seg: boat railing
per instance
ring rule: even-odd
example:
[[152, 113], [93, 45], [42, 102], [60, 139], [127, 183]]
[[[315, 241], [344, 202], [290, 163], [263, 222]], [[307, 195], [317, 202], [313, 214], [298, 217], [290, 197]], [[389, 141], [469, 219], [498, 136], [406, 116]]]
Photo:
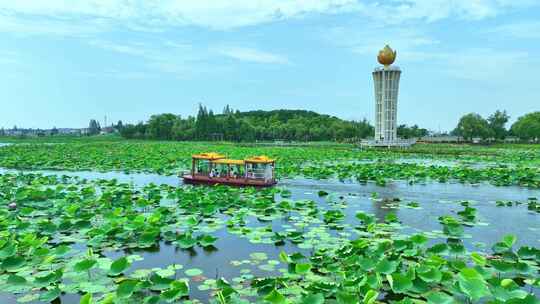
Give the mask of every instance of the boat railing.
[[243, 176], [236, 176], [236, 177], [232, 175], [222, 174], [213, 176], [208, 173], [209, 174], [201, 173], [197, 173], [197, 172], [192, 176], [195, 177], [201, 177], [213, 179], [218, 179], [237, 180], [243, 180], [246, 178]]

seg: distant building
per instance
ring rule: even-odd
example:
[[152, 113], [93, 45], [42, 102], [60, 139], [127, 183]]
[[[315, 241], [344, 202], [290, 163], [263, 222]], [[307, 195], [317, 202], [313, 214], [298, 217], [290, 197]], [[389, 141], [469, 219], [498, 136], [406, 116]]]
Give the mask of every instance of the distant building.
[[18, 137], [38, 137], [58, 135], [69, 136], [80, 136], [86, 134], [85, 129], [77, 128], [64, 128], [42, 129], [36, 129], [14, 128], [12, 129], [7, 129], [3, 130], [3, 136]]
[[109, 127], [105, 127], [101, 128], [100, 134], [102, 135], [114, 133], [117, 133], [118, 131], [115, 127], [111, 126]]
[[71, 128], [58, 128], [57, 130], [59, 135], [80, 135], [82, 134], [81, 129]]
[[504, 142], [509, 143], [515, 143], [520, 142], [520, 138], [512, 136], [509, 136], [504, 139]]
[[426, 136], [419, 138], [418, 137], [418, 142], [431, 143], [460, 143], [465, 142], [464, 138], [459, 136], [441, 135], [437, 135], [435, 136]]
[[25, 136], [36, 136], [43, 130], [37, 129], [30, 129], [18, 128], [14, 128], [12, 129], [8, 129], [4, 130], [5, 137], [6, 136], [18, 137]]
[[89, 135], [90, 133], [90, 129], [88, 128], [81, 128], [80, 131], [81, 131], [81, 135]]

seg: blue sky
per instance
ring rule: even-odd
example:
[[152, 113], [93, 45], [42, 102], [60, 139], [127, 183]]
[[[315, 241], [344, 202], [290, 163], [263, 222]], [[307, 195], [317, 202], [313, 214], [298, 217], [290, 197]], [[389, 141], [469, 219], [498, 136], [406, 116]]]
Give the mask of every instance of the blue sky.
[[514, 120], [525, 113], [540, 110], [539, 88], [540, 50], [540, 0], [390, 0], [386, 1], [346, 0], [177, 0], [151, 1], [129, 0], [0, 0], [0, 127], [85, 127], [91, 118], [130, 122], [145, 120], [152, 114], [170, 112], [185, 116], [195, 114], [199, 102], [220, 113], [226, 103], [239, 110], [268, 109], [307, 109], [348, 119], [373, 119], [374, 104], [371, 71], [377, 65], [376, 53], [386, 43], [397, 49], [398, 57], [395, 64], [403, 69], [398, 106], [398, 123], [416, 124], [435, 130], [448, 130], [453, 128], [462, 114], [476, 112], [486, 116], [498, 109], [506, 109]]

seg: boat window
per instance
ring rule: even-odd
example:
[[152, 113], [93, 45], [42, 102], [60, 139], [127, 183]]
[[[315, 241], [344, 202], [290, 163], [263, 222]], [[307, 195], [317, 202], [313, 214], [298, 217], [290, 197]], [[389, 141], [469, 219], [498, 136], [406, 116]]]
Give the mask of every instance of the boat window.
[[271, 164], [267, 164], [265, 167], [264, 172], [264, 179], [267, 181], [272, 180], [273, 176], [273, 166]]
[[248, 178], [259, 179], [266, 179], [266, 170], [267, 164], [254, 163], [250, 163], [249, 165], [248, 163], [248, 172], [247, 176]]
[[241, 165], [233, 165], [232, 167], [231, 165], [231, 169], [230, 176], [232, 178], [243, 178], [244, 176], [244, 167]]
[[195, 172], [197, 174], [203, 175], [207, 175], [211, 172], [209, 170], [210, 164], [211, 163], [207, 160], [198, 160], [196, 161]]
[[224, 164], [214, 164], [213, 177], [227, 177], [228, 171], [228, 165]]

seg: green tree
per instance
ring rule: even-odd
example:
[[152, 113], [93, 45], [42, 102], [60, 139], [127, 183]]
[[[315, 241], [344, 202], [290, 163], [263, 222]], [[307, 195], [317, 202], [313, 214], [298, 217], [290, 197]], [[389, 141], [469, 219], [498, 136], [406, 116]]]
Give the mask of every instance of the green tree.
[[100, 133], [101, 129], [99, 122], [94, 119], [91, 119], [89, 123], [88, 132], [89, 135], [96, 135]]
[[196, 120], [195, 129], [195, 135], [196, 139], [203, 140], [208, 139], [210, 135], [209, 133], [210, 133], [208, 129], [208, 119], [209, 115], [207, 109], [201, 104], [199, 104], [199, 109]]
[[426, 136], [429, 134], [428, 130], [424, 128], [419, 128], [418, 125], [414, 125], [411, 127], [406, 126], [408, 125], [403, 124], [399, 125], [397, 129], [397, 133], [398, 137], [409, 139], [407, 138], [417, 138], [421, 137]]
[[532, 112], [518, 118], [516, 122], [511, 126], [511, 133], [516, 136], [522, 139], [527, 140], [538, 140], [540, 137], [540, 112]]
[[121, 136], [125, 138], [132, 139], [142, 139], [146, 138], [146, 133], [147, 125], [142, 122], [139, 122], [139, 123], [135, 125], [131, 124], [127, 124], [122, 127], [119, 131]]
[[227, 140], [234, 141], [239, 141], [240, 139], [240, 135], [238, 131], [238, 123], [234, 116], [231, 113], [225, 117], [223, 125], [224, 138]]
[[225, 115], [232, 115], [234, 112], [231, 107], [227, 104], [223, 110], [222, 114]]
[[191, 116], [190, 115], [187, 119], [183, 119], [179, 118], [175, 123], [172, 130], [174, 139], [177, 140], [193, 140], [195, 136], [195, 118]]
[[148, 123], [147, 132], [149, 137], [153, 139], [169, 140], [173, 139], [173, 127], [175, 124], [175, 122], [180, 118], [175, 115], [170, 113], [165, 113], [167, 114], [152, 115]]
[[510, 117], [505, 110], [501, 112], [502, 111], [497, 110], [496, 112], [489, 116], [487, 120], [492, 133], [495, 138], [500, 140], [505, 138], [508, 132], [505, 127], [505, 126], [508, 121]]
[[293, 140], [297, 141], [316, 140], [334, 140], [354, 142], [360, 138], [365, 138], [373, 135], [374, 128], [366, 119], [359, 121], [346, 121], [332, 116], [319, 114], [311, 111], [297, 110], [254, 111], [246, 112], [234, 111], [226, 106], [223, 112], [228, 114], [215, 114], [201, 104], [196, 117], [190, 117], [186, 119], [170, 114], [153, 115], [147, 123], [140, 123], [136, 125], [126, 124], [119, 130], [121, 135], [126, 138], [141, 138], [175, 140], [208, 140], [220, 138], [231, 141], [274, 140]]
[[223, 136], [223, 131], [214, 114], [212, 110], [208, 110], [208, 116], [206, 122], [206, 126], [207, 134], [206, 139], [213, 139], [211, 140], [221, 139]]
[[488, 121], [483, 118], [478, 114], [474, 113], [470, 113], [461, 117], [461, 118], [456, 128], [453, 132], [455, 134], [463, 137], [468, 140], [473, 140], [471, 139], [475, 137], [479, 137], [485, 139], [491, 136], [492, 134]]

